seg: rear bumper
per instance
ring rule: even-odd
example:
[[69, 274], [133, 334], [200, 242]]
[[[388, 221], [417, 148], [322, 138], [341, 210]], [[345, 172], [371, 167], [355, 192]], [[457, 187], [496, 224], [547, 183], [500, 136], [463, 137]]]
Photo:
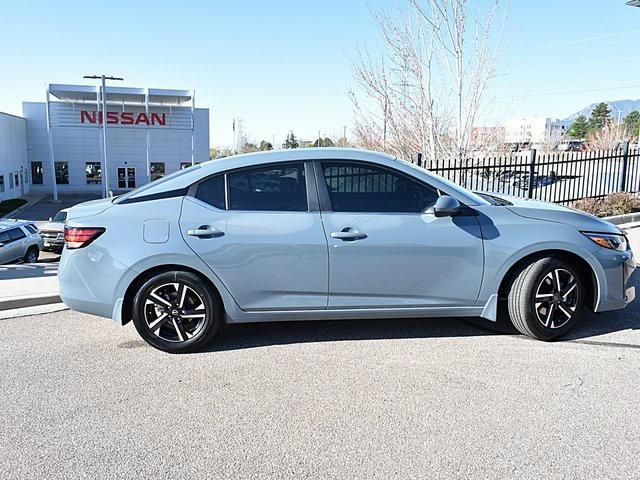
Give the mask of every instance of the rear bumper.
[[127, 270], [127, 268], [109, 255], [105, 249], [91, 245], [85, 248], [76, 250], [64, 250], [59, 264], [58, 277], [60, 292], [60, 296], [64, 303], [72, 309], [81, 312], [111, 318], [117, 290], [119, 282]]

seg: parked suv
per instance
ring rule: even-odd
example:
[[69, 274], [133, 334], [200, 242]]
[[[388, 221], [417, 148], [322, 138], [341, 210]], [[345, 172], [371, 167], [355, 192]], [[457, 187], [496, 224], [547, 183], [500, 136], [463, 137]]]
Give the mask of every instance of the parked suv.
[[64, 246], [64, 227], [68, 209], [64, 209], [56, 213], [55, 217], [49, 218], [49, 222], [42, 225], [40, 230], [44, 243], [43, 251], [52, 251], [57, 253], [61, 253]]
[[66, 244], [59, 267], [61, 299], [72, 309], [112, 318], [121, 325], [132, 320], [139, 334], [154, 347], [171, 352], [185, 352], [203, 347], [225, 323], [406, 317], [482, 317], [489, 320], [509, 319], [520, 332], [543, 341], [558, 338], [578, 323], [586, 309], [601, 312], [623, 308], [635, 297], [635, 288], [627, 283], [636, 265], [624, 233], [617, 226], [590, 215], [559, 205], [471, 192], [417, 166], [383, 154], [354, 149], [322, 148], [265, 152], [229, 157], [190, 167], [121, 196], [80, 204], [69, 209], [65, 231]]
[[14, 263], [21, 260], [27, 263], [35, 263], [38, 259], [39, 253], [43, 246], [43, 242], [35, 223], [16, 220], [0, 220], [0, 264]]

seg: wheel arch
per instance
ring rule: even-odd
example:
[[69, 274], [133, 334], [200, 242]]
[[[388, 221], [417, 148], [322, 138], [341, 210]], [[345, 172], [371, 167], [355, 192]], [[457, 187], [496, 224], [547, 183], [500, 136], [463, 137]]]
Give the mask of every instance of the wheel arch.
[[121, 324], [124, 325], [128, 323], [132, 320], [133, 310], [133, 300], [140, 287], [150, 278], [159, 274], [171, 271], [182, 271], [192, 273], [200, 277], [211, 290], [219, 302], [223, 310], [223, 319], [225, 307], [224, 301], [217, 287], [210, 279], [195, 268], [180, 264], [166, 264], [151, 267], [141, 272], [130, 282], [125, 291], [121, 309]]
[[595, 310], [600, 294], [600, 288], [596, 274], [589, 262], [582, 257], [570, 251], [559, 249], [548, 249], [531, 253], [519, 259], [510, 267], [502, 278], [498, 291], [498, 295], [501, 300], [506, 298], [511, 284], [520, 271], [528, 265], [541, 258], [548, 257], [555, 257], [568, 261], [579, 270], [581, 276], [586, 288], [586, 293], [585, 304], [591, 311]]

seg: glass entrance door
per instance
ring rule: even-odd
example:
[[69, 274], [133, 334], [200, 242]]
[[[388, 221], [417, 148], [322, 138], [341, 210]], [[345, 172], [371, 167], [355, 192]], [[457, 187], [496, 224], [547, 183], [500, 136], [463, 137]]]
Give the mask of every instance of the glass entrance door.
[[118, 179], [118, 189], [132, 189], [136, 187], [135, 178], [135, 167], [120, 167], [117, 169]]

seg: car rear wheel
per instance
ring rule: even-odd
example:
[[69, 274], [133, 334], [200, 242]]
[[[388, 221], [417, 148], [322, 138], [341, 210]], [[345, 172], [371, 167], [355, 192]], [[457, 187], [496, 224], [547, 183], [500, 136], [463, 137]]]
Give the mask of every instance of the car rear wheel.
[[200, 277], [190, 272], [172, 271], [156, 275], [144, 283], [133, 300], [133, 322], [137, 331], [144, 340], [155, 348], [171, 353], [184, 353], [198, 350], [211, 341], [219, 329], [221, 321], [221, 306], [219, 300], [205, 284]]
[[36, 263], [39, 257], [39, 251], [37, 247], [30, 247], [23, 258], [24, 263]]
[[554, 257], [545, 257], [531, 263], [518, 274], [512, 284], [508, 296], [508, 309], [510, 318], [515, 328], [522, 333], [537, 339], [548, 341], [559, 337], [574, 327], [581, 317], [584, 308], [585, 288], [579, 272], [572, 264], [563, 259]]

